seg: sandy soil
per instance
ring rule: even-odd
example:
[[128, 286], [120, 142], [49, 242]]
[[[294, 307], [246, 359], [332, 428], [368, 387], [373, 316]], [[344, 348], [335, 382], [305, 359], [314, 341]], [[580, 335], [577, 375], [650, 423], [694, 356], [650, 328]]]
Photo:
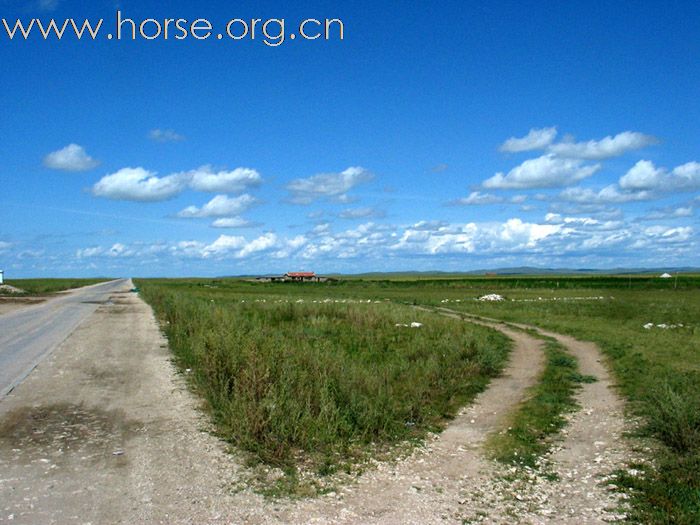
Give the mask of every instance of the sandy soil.
[[[534, 482], [504, 482], [505, 469], [482, 457], [481, 445], [489, 433], [500, 430], [509, 411], [521, 400], [544, 366], [540, 340], [503, 325], [490, 323], [515, 340], [515, 346], [505, 372], [443, 431], [402, 461], [378, 464], [352, 483], [319, 498], [296, 501], [268, 501], [248, 490], [233, 490], [246, 475], [240, 456], [227, 453], [225, 444], [207, 432], [208, 424], [183, 379], [171, 365], [169, 352], [149, 307], [132, 293], [114, 294], [111, 303], [101, 307], [0, 404], [0, 523], [198, 523], [461, 523], [465, 520], [499, 523], [598, 523], [605, 513], [599, 508], [613, 501], [606, 490], [595, 488], [596, 476], [622, 460], [612, 453], [621, 427], [620, 403], [611, 405], [607, 385], [600, 381], [595, 391], [581, 392], [582, 411], [572, 419], [565, 440], [549, 460], [562, 474], [562, 482], [550, 483], [534, 474]], [[589, 365], [600, 365], [589, 347], [579, 349], [594, 356]], [[607, 382], [604, 368], [595, 374]], [[607, 411], [603, 421], [596, 413], [600, 410]]]

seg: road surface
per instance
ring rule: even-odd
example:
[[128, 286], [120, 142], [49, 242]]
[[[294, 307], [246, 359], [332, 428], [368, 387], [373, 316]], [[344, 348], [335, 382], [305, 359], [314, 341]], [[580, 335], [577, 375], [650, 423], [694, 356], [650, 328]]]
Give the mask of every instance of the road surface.
[[127, 290], [133, 285], [127, 278], [81, 288], [59, 294], [45, 302], [0, 315], [0, 399], [20, 383], [40, 361], [68, 337], [79, 324], [96, 310], [99, 305], [108, 302], [111, 292]]

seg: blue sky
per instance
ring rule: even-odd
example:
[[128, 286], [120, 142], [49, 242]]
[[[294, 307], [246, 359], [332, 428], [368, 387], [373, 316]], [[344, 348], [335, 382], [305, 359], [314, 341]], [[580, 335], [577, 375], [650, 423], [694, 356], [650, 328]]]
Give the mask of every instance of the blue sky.
[[231, 18], [284, 18], [290, 34], [303, 18], [341, 18], [345, 40], [290, 40], [274, 48], [258, 40], [75, 40], [9, 39], [0, 26], [0, 183], [0, 265], [8, 276], [159, 276], [251, 274], [305, 269], [320, 272], [423, 270], [455, 271], [523, 265], [580, 268], [700, 266], [698, 211], [700, 204], [700, 40], [700, 5], [696, 2], [323, 2], [217, 2], [215, 6], [179, 1], [163, 2], [39, 0], [35, 2], [0, 0], [0, 19], [105, 18], [103, 36], [114, 24], [116, 9], [131, 19], [206, 18], [219, 27]]

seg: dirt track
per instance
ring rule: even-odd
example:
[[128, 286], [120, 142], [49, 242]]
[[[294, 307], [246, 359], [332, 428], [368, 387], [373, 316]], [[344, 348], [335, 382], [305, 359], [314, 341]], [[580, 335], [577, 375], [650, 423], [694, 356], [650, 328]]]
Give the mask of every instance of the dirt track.
[[[504, 417], [535, 380], [542, 366], [541, 342], [521, 332], [499, 326], [517, 342], [506, 371], [438, 436], [400, 462], [379, 465], [336, 493], [310, 500], [268, 502], [248, 490], [235, 493], [230, 489], [243, 473], [239, 457], [225, 452], [225, 445], [204, 430], [208, 426], [181, 376], [176, 373], [149, 307], [132, 293], [115, 294], [111, 304], [101, 306], [69, 339], [0, 405], [0, 522], [41, 524], [68, 523], [459, 523], [466, 518], [488, 516], [491, 523], [596, 523], [605, 513], [577, 504], [575, 517], [562, 512], [559, 519], [546, 518], [547, 506], [555, 500], [540, 501], [524, 487], [500, 486], [500, 468], [482, 457], [480, 446], [488, 433], [498, 429]], [[560, 456], [552, 456], [564, 471], [573, 472], [580, 463], [566, 460], [600, 453], [600, 447], [579, 430], [590, 425], [586, 419], [573, 419]], [[542, 491], [561, 492], [564, 511], [572, 494], [587, 505], [589, 501], [579, 490], [594, 486], [593, 472], [583, 472], [587, 482], [565, 478], [554, 486], [537, 485]], [[603, 434], [615, 440], [616, 427], [602, 427]], [[522, 493], [523, 502], [512, 497]], [[597, 470], [607, 468], [607, 459]]]

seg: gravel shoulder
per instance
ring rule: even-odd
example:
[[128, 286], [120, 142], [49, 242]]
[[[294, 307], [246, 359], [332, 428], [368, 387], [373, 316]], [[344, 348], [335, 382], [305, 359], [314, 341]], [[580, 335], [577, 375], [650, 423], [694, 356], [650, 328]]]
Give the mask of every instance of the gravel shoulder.
[[228, 499], [226, 485], [235, 476], [238, 466], [218, 440], [202, 430], [206, 424], [182, 378], [175, 373], [167, 346], [159, 331], [149, 307], [132, 293], [113, 293], [111, 304], [103, 305], [74, 331], [72, 335], [0, 404], [0, 522], [42, 524], [67, 523], [229, 523], [223, 516], [235, 505]]

